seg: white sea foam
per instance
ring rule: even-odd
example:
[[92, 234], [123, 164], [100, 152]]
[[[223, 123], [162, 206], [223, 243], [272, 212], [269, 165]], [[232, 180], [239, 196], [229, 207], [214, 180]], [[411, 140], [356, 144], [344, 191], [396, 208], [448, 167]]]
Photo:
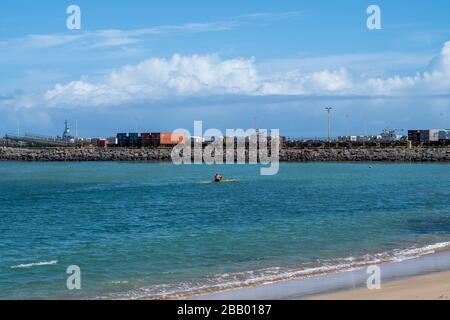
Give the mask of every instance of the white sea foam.
[[54, 265], [58, 263], [58, 261], [56, 260], [51, 260], [53, 261], [39, 262], [32, 263], [26, 264], [22, 264], [16, 265], [9, 267], [12, 269], [25, 268], [29, 268], [37, 266], [41, 266]]
[[404, 249], [399, 249], [375, 254], [359, 256], [352, 256], [335, 259], [319, 260], [313, 263], [311, 262], [302, 264], [292, 268], [277, 267], [241, 272], [220, 274], [208, 277], [202, 280], [194, 281], [179, 282], [174, 284], [164, 284], [141, 288], [132, 291], [120, 293], [116, 293], [105, 296], [99, 296], [98, 299], [131, 299], [150, 298], [154, 299], [177, 298], [187, 297], [198, 294], [217, 292], [237, 288], [273, 283], [279, 281], [308, 278], [316, 276], [346, 271], [351, 271], [366, 267], [369, 265], [403, 261], [434, 253], [445, 248], [450, 248], [450, 242], [443, 242], [421, 247], [415, 247]]
[[438, 243], [418, 248], [414, 248], [403, 250], [398, 250], [394, 251], [395, 253], [395, 261], [401, 261], [414, 258], [425, 255], [435, 253], [441, 249], [442, 249], [450, 247], [450, 242], [440, 242], [442, 243]]

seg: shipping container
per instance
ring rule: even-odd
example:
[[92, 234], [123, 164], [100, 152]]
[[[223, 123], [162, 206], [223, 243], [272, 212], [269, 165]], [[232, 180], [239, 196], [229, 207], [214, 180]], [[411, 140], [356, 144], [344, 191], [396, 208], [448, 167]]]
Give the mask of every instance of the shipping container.
[[133, 147], [139, 147], [140, 145], [140, 141], [139, 134], [137, 133], [129, 133], [128, 136], [128, 146]]
[[431, 142], [435, 142], [439, 141], [439, 131], [441, 130], [435, 129], [430, 129], [429, 132], [429, 141]]
[[445, 141], [449, 139], [449, 137], [450, 131], [448, 130], [440, 130], [439, 133], [439, 141]]
[[160, 145], [160, 138], [161, 134], [159, 133], [152, 133], [151, 136], [151, 146], [154, 147], [159, 147]]
[[152, 145], [152, 138], [151, 133], [141, 133], [141, 146], [144, 147], [151, 147]]
[[165, 133], [160, 133], [160, 144], [163, 145], [176, 145], [182, 143], [184, 143], [186, 140], [186, 135], [183, 133], [177, 133], [167, 132]]
[[99, 138], [91, 138], [90, 140], [90, 144], [93, 146], [97, 146], [100, 140]]
[[436, 129], [427, 129], [425, 130], [409, 130], [408, 133], [408, 140], [411, 141], [418, 143], [422, 143], [437, 142], [440, 140], [442, 130]]
[[408, 133], [408, 140], [416, 143], [420, 143], [421, 141], [421, 130], [409, 130]]
[[118, 133], [117, 136], [117, 143], [119, 147], [128, 147], [129, 144], [128, 133]]
[[101, 148], [107, 148], [108, 144], [108, 143], [106, 139], [100, 139], [97, 144], [98, 147]]
[[128, 138], [128, 133], [118, 133], [117, 136], [118, 139], [121, 139]]
[[115, 137], [109, 137], [107, 138], [106, 139], [106, 140], [109, 146], [110, 145], [117, 145], [118, 143], [118, 139]]

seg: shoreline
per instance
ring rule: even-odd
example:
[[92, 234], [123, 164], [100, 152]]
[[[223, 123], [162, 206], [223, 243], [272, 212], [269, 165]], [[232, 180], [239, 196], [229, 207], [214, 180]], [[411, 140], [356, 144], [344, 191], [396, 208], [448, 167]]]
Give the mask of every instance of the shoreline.
[[[408, 284], [411, 284], [411, 288], [417, 288], [418, 284], [429, 284], [428, 290], [435, 289], [431, 294], [435, 294], [439, 288], [435, 288], [436, 282], [443, 281], [450, 285], [450, 248], [446, 247], [431, 253], [397, 262], [389, 262], [378, 264], [368, 264], [379, 266], [381, 271], [381, 290], [370, 291], [365, 287], [368, 276], [366, 267], [359, 267], [327, 274], [318, 274], [303, 278], [275, 281], [271, 283], [232, 289], [216, 292], [187, 296], [182, 298], [193, 300], [281, 300], [328, 299], [352, 299], [360, 294], [362, 299], [371, 299], [372, 295], [381, 300], [385, 291], [387, 295], [394, 295], [399, 299], [408, 299], [407, 295], [403, 298], [400, 292], [396, 294], [391, 290], [401, 286], [405, 287], [404, 292], [408, 292]], [[440, 300], [439, 296], [449, 296], [445, 292], [435, 297]], [[421, 293], [417, 290], [413, 293], [420, 297]], [[386, 285], [386, 291], [382, 290]], [[421, 278], [429, 276], [429, 278]]]
[[[379, 253], [369, 256], [338, 258], [329, 261], [324, 260], [321, 266], [308, 266], [289, 268], [284, 268], [277, 273], [273, 273], [275, 267], [245, 272], [217, 275], [219, 282], [214, 282], [212, 277], [208, 279], [209, 285], [199, 285], [197, 281], [195, 285], [188, 288], [183, 284], [184, 289], [166, 284], [163, 292], [159, 291], [150, 292], [152, 288], [144, 287], [130, 291], [101, 296], [93, 299], [112, 299], [164, 300], [291, 300], [306, 299], [318, 295], [322, 295], [345, 290], [353, 290], [359, 288], [365, 288], [368, 275], [366, 271], [369, 266], [379, 266], [382, 270], [382, 282], [385, 283], [414, 276], [438, 272], [450, 271], [450, 242], [440, 242], [429, 245]], [[266, 274], [260, 274], [262, 270], [271, 271]], [[241, 278], [246, 273], [252, 277]], [[237, 276], [242, 279], [237, 281]]]

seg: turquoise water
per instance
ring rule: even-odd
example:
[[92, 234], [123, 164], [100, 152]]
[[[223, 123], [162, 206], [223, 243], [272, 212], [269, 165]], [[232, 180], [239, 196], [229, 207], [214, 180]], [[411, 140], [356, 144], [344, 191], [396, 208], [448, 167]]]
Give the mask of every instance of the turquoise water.
[[[193, 166], [174, 166], [170, 164], [134, 163], [0, 163], [0, 298], [137, 298], [145, 296], [160, 297], [186, 292], [212, 290], [347, 268], [366, 263], [406, 259], [432, 251], [450, 241], [450, 166], [446, 164], [373, 164], [371, 169], [368, 164], [282, 164], [279, 175], [271, 177], [259, 176], [259, 166]], [[66, 290], [66, 267], [77, 264], [81, 269], [81, 291]], [[217, 170], [228, 179], [239, 179], [233, 182], [219, 184], [209, 183]]]

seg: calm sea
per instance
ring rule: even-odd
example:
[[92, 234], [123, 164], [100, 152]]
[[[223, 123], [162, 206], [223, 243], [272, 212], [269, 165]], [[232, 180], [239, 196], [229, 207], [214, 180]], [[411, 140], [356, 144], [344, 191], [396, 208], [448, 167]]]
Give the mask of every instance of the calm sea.
[[[206, 166], [174, 166], [170, 164], [134, 163], [0, 163], [0, 299], [36, 298], [40, 299], [171, 297], [186, 293], [210, 291], [356, 267], [369, 263], [407, 259], [434, 251], [450, 243], [450, 164], [282, 164], [279, 175], [268, 177], [259, 176], [259, 166]], [[81, 270], [81, 290], [70, 291], [66, 288], [67, 266], [77, 265]], [[232, 181], [219, 184], [210, 182], [217, 171]]]

